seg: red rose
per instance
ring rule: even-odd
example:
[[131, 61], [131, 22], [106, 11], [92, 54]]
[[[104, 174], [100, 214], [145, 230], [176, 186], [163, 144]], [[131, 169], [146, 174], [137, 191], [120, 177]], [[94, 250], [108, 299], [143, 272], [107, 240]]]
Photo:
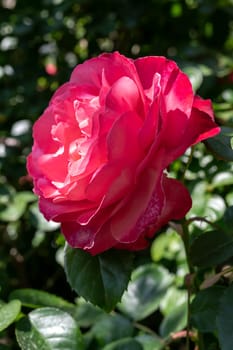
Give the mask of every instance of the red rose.
[[149, 238], [153, 237], [155, 231], [172, 219], [181, 219], [191, 207], [191, 201], [188, 191], [178, 180], [167, 178], [164, 172], [168, 165], [185, 152], [188, 147], [219, 132], [214, 120], [210, 102], [194, 95], [189, 79], [177, 66], [174, 62], [162, 57], [147, 57], [134, 60], [125, 57], [117, 53], [105, 54], [89, 60], [75, 68], [69, 81], [58, 89], [52, 98], [48, 107], [35, 124], [33, 132], [34, 144], [27, 164], [28, 170], [34, 181], [34, 191], [39, 197], [40, 210], [47, 219], [61, 222], [62, 230], [69, 244], [73, 247], [78, 247], [95, 254], [102, 252], [113, 247], [127, 249], [144, 249], [148, 244]]

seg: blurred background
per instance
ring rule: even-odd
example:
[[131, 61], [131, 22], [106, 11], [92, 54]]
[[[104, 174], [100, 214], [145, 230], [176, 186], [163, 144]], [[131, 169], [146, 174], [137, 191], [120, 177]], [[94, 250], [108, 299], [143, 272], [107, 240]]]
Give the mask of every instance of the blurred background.
[[[118, 50], [126, 56], [134, 58], [147, 55], [164, 55], [176, 61], [189, 76], [195, 90], [203, 97], [212, 99], [217, 120], [222, 126], [233, 127], [233, 89], [233, 0], [227, 0], [90, 0], [0, 0], [0, 7], [0, 287], [1, 299], [5, 299], [13, 288], [29, 287], [50, 291], [71, 299], [72, 292], [66, 283], [62, 266], [62, 249], [64, 242], [56, 224], [46, 222], [38, 211], [36, 198], [31, 192], [32, 184], [26, 172], [25, 161], [32, 145], [31, 132], [32, 125], [47, 105], [52, 94], [63, 82], [67, 81], [73, 68], [81, 62], [102, 52]], [[220, 171], [228, 174], [225, 178], [225, 183], [217, 183], [214, 188], [222, 199], [217, 205], [222, 214], [228, 197], [228, 204], [233, 204], [233, 193], [229, 189], [233, 182], [231, 172], [232, 168], [224, 163], [213, 164], [213, 158], [208, 158], [202, 168], [212, 165], [212, 172], [195, 175], [195, 167], [200, 170], [204, 152], [201, 148], [194, 158], [193, 173], [189, 180], [195, 179], [195, 184], [204, 178], [209, 180]], [[178, 161], [171, 170], [177, 175], [182, 164]], [[193, 192], [199, 199], [203, 194], [203, 186]], [[174, 255], [170, 255], [170, 260], [174, 259]], [[196, 188], [191, 184], [190, 189]]]

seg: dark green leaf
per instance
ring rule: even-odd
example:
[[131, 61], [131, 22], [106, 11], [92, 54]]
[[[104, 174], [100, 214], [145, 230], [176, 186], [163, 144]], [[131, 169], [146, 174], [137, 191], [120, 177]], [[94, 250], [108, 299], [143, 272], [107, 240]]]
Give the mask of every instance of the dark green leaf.
[[227, 208], [224, 214], [224, 222], [231, 227], [231, 226], [233, 222], [233, 206], [231, 206]]
[[6, 304], [0, 305], [0, 332], [5, 329], [11, 324], [15, 321], [20, 312], [21, 308], [21, 304], [20, 301], [16, 300], [13, 300]]
[[99, 317], [103, 315], [104, 311], [90, 303], [81, 298], [78, 299], [78, 304], [76, 308], [75, 316], [75, 319], [80, 327], [89, 327], [93, 325], [97, 320]]
[[210, 138], [204, 141], [205, 144], [210, 151], [218, 158], [227, 161], [233, 161], [233, 151], [232, 146], [233, 128], [226, 127], [222, 127], [221, 130], [220, 134], [212, 138]]
[[224, 292], [225, 288], [220, 286], [214, 286], [207, 289], [199, 291], [195, 297], [191, 304], [191, 322], [193, 326], [202, 332], [211, 332], [216, 330], [216, 318], [220, 299]]
[[124, 291], [127, 287], [130, 277], [132, 269], [133, 255], [127, 251], [111, 250], [96, 256], [92, 256], [88, 253], [79, 249], [73, 249], [66, 244], [65, 253], [65, 270], [67, 279], [71, 286], [78, 294], [88, 301], [108, 311], [112, 310], [120, 300]]
[[173, 309], [168, 315], [164, 317], [162, 322], [160, 326], [160, 333], [162, 337], [166, 337], [173, 332], [175, 332], [181, 330], [186, 326], [187, 322], [187, 303], [184, 303], [178, 306], [174, 305]]
[[143, 349], [144, 350], [159, 350], [161, 349], [163, 344], [161, 339], [160, 338], [153, 335], [154, 336], [150, 335], [145, 334], [137, 336], [134, 338], [142, 345]]
[[167, 270], [158, 265], [153, 264], [149, 264], [140, 267], [135, 270], [132, 275], [132, 279], [129, 284], [127, 290], [123, 296], [122, 301], [119, 305], [120, 310], [135, 320], [139, 320], [143, 319], [152, 313], [158, 308], [160, 303], [173, 279]]
[[102, 349], [104, 350], [143, 350], [143, 348], [140, 344], [140, 343], [135, 340], [131, 338], [126, 338], [128, 339], [123, 339], [115, 341], [109, 344]]
[[191, 246], [190, 251], [190, 257], [193, 265], [201, 267], [208, 267], [215, 266], [226, 261], [228, 259], [233, 256], [233, 235], [225, 232], [215, 231], [210, 231], [203, 234], [196, 238]]
[[15, 290], [10, 294], [9, 298], [12, 299], [17, 299], [21, 301], [22, 305], [33, 308], [36, 308], [46, 306], [54, 307], [66, 310], [71, 310], [76, 307], [75, 306], [74, 304], [70, 303], [62, 298], [46, 292], [34, 289], [27, 288], [25, 289], [21, 289]]
[[25, 317], [17, 323], [16, 332], [16, 337], [21, 349], [26, 350], [84, 350], [82, 336], [73, 318], [67, 313], [55, 308], [48, 307], [35, 310], [29, 313], [28, 317]]
[[221, 350], [231, 350], [233, 345], [233, 302], [232, 304], [233, 298], [233, 284], [231, 284], [225, 291], [220, 300], [216, 323], [219, 337], [219, 341], [221, 346]]
[[105, 345], [118, 339], [126, 338], [127, 337], [131, 337], [133, 334], [133, 325], [128, 319], [118, 314], [111, 315], [107, 314], [102, 316], [101, 316], [93, 327], [91, 332], [97, 340], [98, 344], [102, 347]]

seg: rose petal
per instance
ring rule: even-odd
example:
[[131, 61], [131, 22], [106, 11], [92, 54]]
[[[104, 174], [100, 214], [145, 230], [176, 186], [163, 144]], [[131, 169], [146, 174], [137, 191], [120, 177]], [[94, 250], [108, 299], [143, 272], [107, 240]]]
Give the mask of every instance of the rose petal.
[[183, 218], [190, 209], [192, 205], [192, 201], [189, 192], [184, 185], [180, 182], [174, 179], [168, 178], [164, 175], [162, 183], [163, 189], [165, 196], [165, 202], [161, 214], [158, 219], [154, 226], [154, 232], [160, 229], [163, 225], [167, 224], [171, 220], [178, 220]]
[[[122, 203], [120, 203], [120, 207], [119, 209], [116, 207], [114, 215], [111, 220], [111, 231], [113, 236], [118, 242], [123, 243], [135, 242], [141, 234], [141, 226], [139, 230], [136, 229], [137, 222], [143, 217], [150, 202], [154, 191], [156, 186], [158, 188], [161, 175], [152, 169], [146, 169], [144, 173], [139, 180], [132, 190], [132, 192], [126, 196]], [[163, 199], [162, 192], [158, 189], [158, 197], [155, 202], [153, 208], [152, 214], [155, 221], [160, 214], [163, 204]]]
[[185, 113], [188, 117], [191, 112], [192, 103], [193, 99], [193, 93], [191, 84], [187, 76], [182, 72], [179, 69], [175, 62], [168, 60], [164, 57], [152, 56], [151, 57], [141, 58], [135, 60], [135, 65], [137, 69], [138, 73], [144, 89], [148, 89], [152, 84], [153, 79], [155, 73], [159, 73], [161, 77], [161, 81], [160, 83], [165, 102], [164, 107], [166, 112], [173, 110], [178, 109]]

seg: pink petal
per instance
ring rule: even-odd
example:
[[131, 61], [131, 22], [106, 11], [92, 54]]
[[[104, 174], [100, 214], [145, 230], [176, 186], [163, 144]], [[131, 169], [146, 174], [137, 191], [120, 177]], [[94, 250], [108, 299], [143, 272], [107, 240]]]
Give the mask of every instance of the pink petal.
[[[120, 204], [120, 209], [116, 208], [113, 216], [111, 220], [111, 231], [113, 236], [118, 242], [123, 243], [135, 242], [139, 237], [142, 231], [144, 225], [142, 221], [148, 207], [151, 201], [155, 188], [157, 189], [158, 198], [154, 198], [152, 209], [150, 214], [147, 215], [153, 216], [154, 220], [159, 216], [163, 205], [163, 197], [162, 193], [159, 189], [159, 183], [161, 175], [152, 169], [146, 169], [144, 173], [138, 181], [138, 182], [132, 190], [125, 198]], [[137, 228], [137, 223], [140, 223], [138, 230]]]
[[193, 93], [191, 84], [188, 78], [178, 67], [174, 62], [169, 60], [164, 57], [150, 57], [140, 58], [135, 60], [135, 64], [144, 89], [148, 89], [152, 84], [155, 74], [158, 73], [161, 77], [160, 84], [165, 103], [164, 102], [165, 113], [171, 110], [179, 109], [183, 112], [188, 116], [190, 116], [193, 99]]
[[168, 178], [165, 176], [163, 176], [163, 181], [162, 185], [165, 196], [165, 200], [162, 212], [158, 220], [154, 226], [154, 232], [161, 228], [161, 227], [165, 225], [171, 220], [178, 220], [183, 218], [190, 209], [192, 205], [192, 201], [189, 192], [184, 185], [180, 182], [174, 179]]

